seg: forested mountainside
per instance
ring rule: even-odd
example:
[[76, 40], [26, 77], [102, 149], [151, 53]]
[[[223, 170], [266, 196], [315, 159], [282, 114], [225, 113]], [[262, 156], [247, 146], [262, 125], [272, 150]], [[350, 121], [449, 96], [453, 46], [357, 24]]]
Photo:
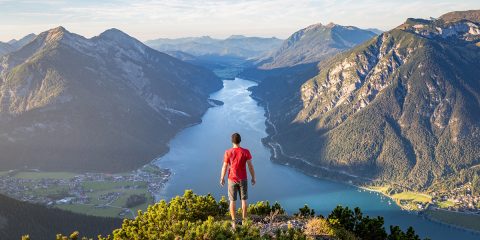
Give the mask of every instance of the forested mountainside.
[[80, 231], [88, 236], [105, 235], [111, 233], [113, 229], [118, 228], [121, 224], [123, 220], [116, 218], [103, 218], [76, 214], [58, 209], [50, 208], [13, 199], [0, 194], [0, 235], [2, 240], [19, 240], [23, 235], [30, 234], [33, 239], [45, 240], [48, 239], [55, 239], [56, 234], [64, 232], [72, 232], [76, 230]]
[[167, 150], [167, 143], [180, 129], [200, 121], [202, 115], [210, 105], [207, 100], [210, 93], [221, 88], [223, 84], [211, 71], [192, 65], [150, 48], [137, 40], [116, 29], [111, 29], [90, 40], [59, 27], [42, 33], [22, 48], [1, 58], [0, 77], [0, 169], [11, 169], [24, 167], [37, 168], [44, 170], [95, 171], [115, 172], [128, 170], [142, 165], [152, 160]]
[[260, 69], [270, 69], [290, 67], [297, 65], [315, 63], [325, 59], [337, 53], [351, 48], [377, 35], [370, 31], [364, 30], [351, 26], [344, 26], [332, 23], [325, 25], [319, 23], [309, 26], [294, 33], [287, 39], [282, 44], [278, 49], [256, 61]]
[[302, 167], [314, 166], [372, 180], [391, 182], [419, 190], [426, 189], [435, 184], [472, 181], [476, 185], [480, 155], [480, 69], [477, 65], [480, 61], [480, 26], [479, 11], [449, 13], [435, 20], [409, 19], [403, 24], [370, 40], [359, 46], [320, 63], [319, 74], [303, 83], [301, 87], [291, 90], [289, 97], [283, 96], [281, 101], [275, 95], [273, 81], [270, 87], [259, 85], [264, 89], [255, 95], [262, 97], [269, 112], [269, 121], [274, 124], [270, 129], [270, 136], [267, 142], [274, 147], [276, 156], [283, 161], [307, 163]]

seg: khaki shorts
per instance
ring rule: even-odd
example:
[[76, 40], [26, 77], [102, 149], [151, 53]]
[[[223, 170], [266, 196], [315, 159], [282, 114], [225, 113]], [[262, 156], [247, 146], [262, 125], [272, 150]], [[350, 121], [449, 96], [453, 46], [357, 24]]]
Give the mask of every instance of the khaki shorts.
[[230, 201], [236, 201], [237, 199], [237, 191], [240, 195], [240, 199], [243, 200], [247, 200], [248, 198], [248, 183], [247, 179], [243, 180], [239, 181], [241, 182], [236, 182], [229, 180], [228, 181], [228, 196]]

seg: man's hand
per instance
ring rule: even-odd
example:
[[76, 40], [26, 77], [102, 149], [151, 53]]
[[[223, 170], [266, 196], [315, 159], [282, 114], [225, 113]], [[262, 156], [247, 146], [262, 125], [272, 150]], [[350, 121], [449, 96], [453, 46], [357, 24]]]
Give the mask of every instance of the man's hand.
[[220, 185], [223, 187], [225, 183], [225, 182], [224, 178], [221, 178], [220, 181]]
[[228, 165], [227, 162], [224, 161], [222, 168], [220, 179], [220, 185], [223, 187], [225, 183], [225, 180], [224, 180]]
[[254, 178], [251, 179], [252, 186], [256, 184], [256, 179]]

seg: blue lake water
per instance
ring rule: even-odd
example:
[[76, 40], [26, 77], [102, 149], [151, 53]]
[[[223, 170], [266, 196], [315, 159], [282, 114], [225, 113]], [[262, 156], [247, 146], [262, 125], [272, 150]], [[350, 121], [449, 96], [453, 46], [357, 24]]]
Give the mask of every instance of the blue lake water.
[[404, 230], [409, 226], [413, 226], [420, 236], [435, 239], [480, 239], [480, 235], [475, 234], [436, 223], [402, 210], [394, 204], [389, 204], [388, 199], [372, 192], [364, 191], [350, 185], [309, 177], [291, 168], [270, 162], [270, 151], [261, 143], [261, 139], [266, 137], [265, 126], [265, 111], [250, 97], [250, 93], [247, 88], [256, 84], [254, 82], [236, 78], [232, 81], [224, 80], [224, 88], [211, 95], [211, 99], [223, 100], [224, 106], [210, 108], [202, 118], [202, 123], [186, 129], [179, 133], [170, 143], [170, 151], [154, 162], [161, 167], [171, 169], [173, 173], [171, 178], [162, 192], [158, 193], [157, 199], [169, 199], [177, 195], [182, 195], [185, 189], [193, 189], [195, 193], [200, 194], [210, 193], [217, 198], [228, 195], [226, 187], [220, 187], [219, 180], [224, 151], [231, 146], [230, 137], [233, 132], [239, 132], [242, 136], [242, 146], [250, 149], [257, 177], [257, 185], [249, 187], [249, 201], [268, 200], [272, 202], [278, 201], [290, 213], [295, 212], [306, 203], [317, 212], [326, 216], [337, 205], [361, 208], [363, 212], [371, 216], [381, 215], [385, 218], [387, 233], [390, 225], [400, 225]]

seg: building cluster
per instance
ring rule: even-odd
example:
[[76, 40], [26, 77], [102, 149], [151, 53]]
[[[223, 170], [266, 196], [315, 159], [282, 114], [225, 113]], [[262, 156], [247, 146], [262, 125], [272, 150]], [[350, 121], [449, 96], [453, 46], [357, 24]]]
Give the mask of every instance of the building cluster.
[[442, 206], [441, 202], [448, 202], [453, 203], [448, 206], [443, 208], [453, 211], [466, 212], [480, 214], [480, 194], [476, 192], [472, 191], [472, 185], [469, 181], [465, 184], [456, 186], [456, 187], [440, 193], [436, 192], [432, 193], [432, 202], [434, 206], [439, 208]]
[[[92, 201], [91, 196], [95, 189], [87, 187], [92, 183], [103, 183], [107, 182], [111, 183], [122, 182], [137, 182], [140, 184], [128, 184], [124, 186], [120, 186], [121, 189], [132, 189], [144, 187], [141, 183], [145, 183], [149, 194], [153, 195], [158, 193], [164, 186], [170, 175], [169, 169], [162, 169], [152, 165], [147, 165], [128, 174], [87, 173], [79, 174], [72, 177], [60, 178], [20, 178], [15, 175], [20, 171], [10, 171], [8, 174], [0, 175], [0, 192], [8, 196], [19, 200], [51, 206], [65, 204], [90, 204]], [[113, 202], [120, 197], [121, 192], [116, 188], [99, 195], [96, 200], [108, 204]]]

